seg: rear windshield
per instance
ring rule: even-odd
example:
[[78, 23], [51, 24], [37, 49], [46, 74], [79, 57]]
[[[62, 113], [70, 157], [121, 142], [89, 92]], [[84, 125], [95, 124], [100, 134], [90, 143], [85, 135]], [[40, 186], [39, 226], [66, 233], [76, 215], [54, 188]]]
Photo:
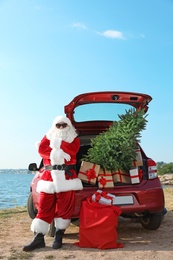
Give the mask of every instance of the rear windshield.
[[74, 111], [74, 119], [76, 122], [95, 121], [118, 121], [119, 119], [118, 115], [120, 115], [125, 114], [127, 110], [128, 110], [133, 107], [127, 104], [113, 103], [95, 103], [93, 104], [87, 104], [76, 107]]

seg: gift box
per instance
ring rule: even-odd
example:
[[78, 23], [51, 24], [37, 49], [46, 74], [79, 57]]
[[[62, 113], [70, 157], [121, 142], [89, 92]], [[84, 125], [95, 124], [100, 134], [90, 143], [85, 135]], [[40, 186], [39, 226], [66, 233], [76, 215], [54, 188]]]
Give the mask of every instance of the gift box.
[[101, 188], [110, 188], [114, 187], [113, 179], [111, 171], [107, 171], [104, 169], [100, 169], [98, 176], [98, 187]]
[[112, 172], [113, 180], [114, 183], [119, 183], [117, 182], [124, 183], [131, 183], [131, 181], [130, 174], [127, 172], [121, 170], [117, 170], [119, 171]]
[[135, 168], [130, 170], [129, 172], [130, 172], [131, 183], [134, 184], [140, 183], [140, 182], [142, 178], [142, 170], [137, 167], [135, 167]]
[[134, 162], [134, 166], [136, 167], [144, 165], [143, 164], [142, 154], [141, 153], [141, 152], [139, 147], [136, 151], [135, 149], [136, 155], [136, 160]]
[[99, 190], [97, 190], [92, 196], [92, 201], [95, 201], [101, 203], [99, 204], [112, 205], [113, 203], [114, 198], [115, 200], [115, 195]]
[[100, 169], [100, 165], [94, 164], [89, 162], [83, 161], [82, 160], [81, 166], [79, 170], [78, 178], [79, 178], [84, 182], [91, 184], [93, 184], [93, 186], [96, 182], [98, 174]]

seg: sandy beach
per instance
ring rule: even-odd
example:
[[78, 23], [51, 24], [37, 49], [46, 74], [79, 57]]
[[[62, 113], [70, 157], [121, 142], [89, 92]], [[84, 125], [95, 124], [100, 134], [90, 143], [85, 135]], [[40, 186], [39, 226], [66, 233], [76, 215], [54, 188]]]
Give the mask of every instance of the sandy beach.
[[103, 250], [87, 248], [79, 248], [73, 244], [78, 241], [78, 237], [79, 227], [72, 224], [66, 231], [64, 238], [64, 245], [62, 249], [58, 250], [51, 249], [53, 238], [48, 236], [45, 237], [46, 247], [42, 249], [38, 249], [32, 252], [23, 252], [22, 247], [33, 239], [33, 235], [30, 229], [31, 219], [29, 218], [25, 208], [10, 210], [0, 210], [0, 259], [39, 259], [37, 260], [46, 259], [77, 259], [84, 260], [82, 259], [90, 260], [95, 258], [107, 260], [116, 259], [127, 259], [131, 260], [142, 259], [149, 259], [166, 260], [172, 258], [173, 248], [173, 193], [173, 189], [167, 186], [164, 190], [167, 212], [159, 229], [155, 231], [146, 230], [138, 223], [128, 219], [119, 218], [119, 222], [117, 230], [118, 232], [118, 239], [117, 241], [124, 244], [124, 248]]

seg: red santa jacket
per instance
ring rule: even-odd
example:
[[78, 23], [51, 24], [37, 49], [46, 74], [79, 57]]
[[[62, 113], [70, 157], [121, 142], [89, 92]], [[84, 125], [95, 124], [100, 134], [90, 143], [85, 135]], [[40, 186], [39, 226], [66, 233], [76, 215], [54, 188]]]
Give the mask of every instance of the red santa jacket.
[[[71, 157], [70, 161], [66, 161], [65, 159], [65, 164], [68, 165], [75, 165], [76, 163], [76, 155], [80, 147], [80, 142], [79, 138], [76, 137], [73, 141], [74, 142], [69, 143], [62, 140], [60, 148], [66, 153], [68, 153]], [[39, 145], [38, 151], [40, 155], [43, 159], [43, 162], [44, 166], [49, 165], [51, 164], [50, 159], [50, 155], [52, 148], [48, 145], [50, 145], [50, 140], [45, 136], [44, 136]], [[51, 171], [45, 170], [41, 178], [43, 180], [52, 181]], [[74, 171], [73, 169], [69, 171], [72, 173], [72, 178], [76, 178], [77, 176], [75, 170]], [[69, 177], [70, 176], [66, 175], [66, 178], [69, 179]]]

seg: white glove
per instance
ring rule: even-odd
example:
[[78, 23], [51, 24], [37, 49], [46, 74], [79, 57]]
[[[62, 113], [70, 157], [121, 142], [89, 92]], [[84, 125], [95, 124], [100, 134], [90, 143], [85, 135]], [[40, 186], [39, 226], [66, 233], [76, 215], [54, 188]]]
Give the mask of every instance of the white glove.
[[57, 149], [53, 149], [51, 152], [50, 157], [51, 161], [52, 161], [58, 164], [61, 160], [61, 164], [62, 162], [63, 164], [62, 159], [64, 159], [67, 161], [70, 161], [71, 157], [70, 155], [66, 153], [61, 149], [55, 150]]
[[63, 153], [63, 157], [66, 161], [70, 161], [71, 160], [71, 156], [68, 154], [62, 151]]

